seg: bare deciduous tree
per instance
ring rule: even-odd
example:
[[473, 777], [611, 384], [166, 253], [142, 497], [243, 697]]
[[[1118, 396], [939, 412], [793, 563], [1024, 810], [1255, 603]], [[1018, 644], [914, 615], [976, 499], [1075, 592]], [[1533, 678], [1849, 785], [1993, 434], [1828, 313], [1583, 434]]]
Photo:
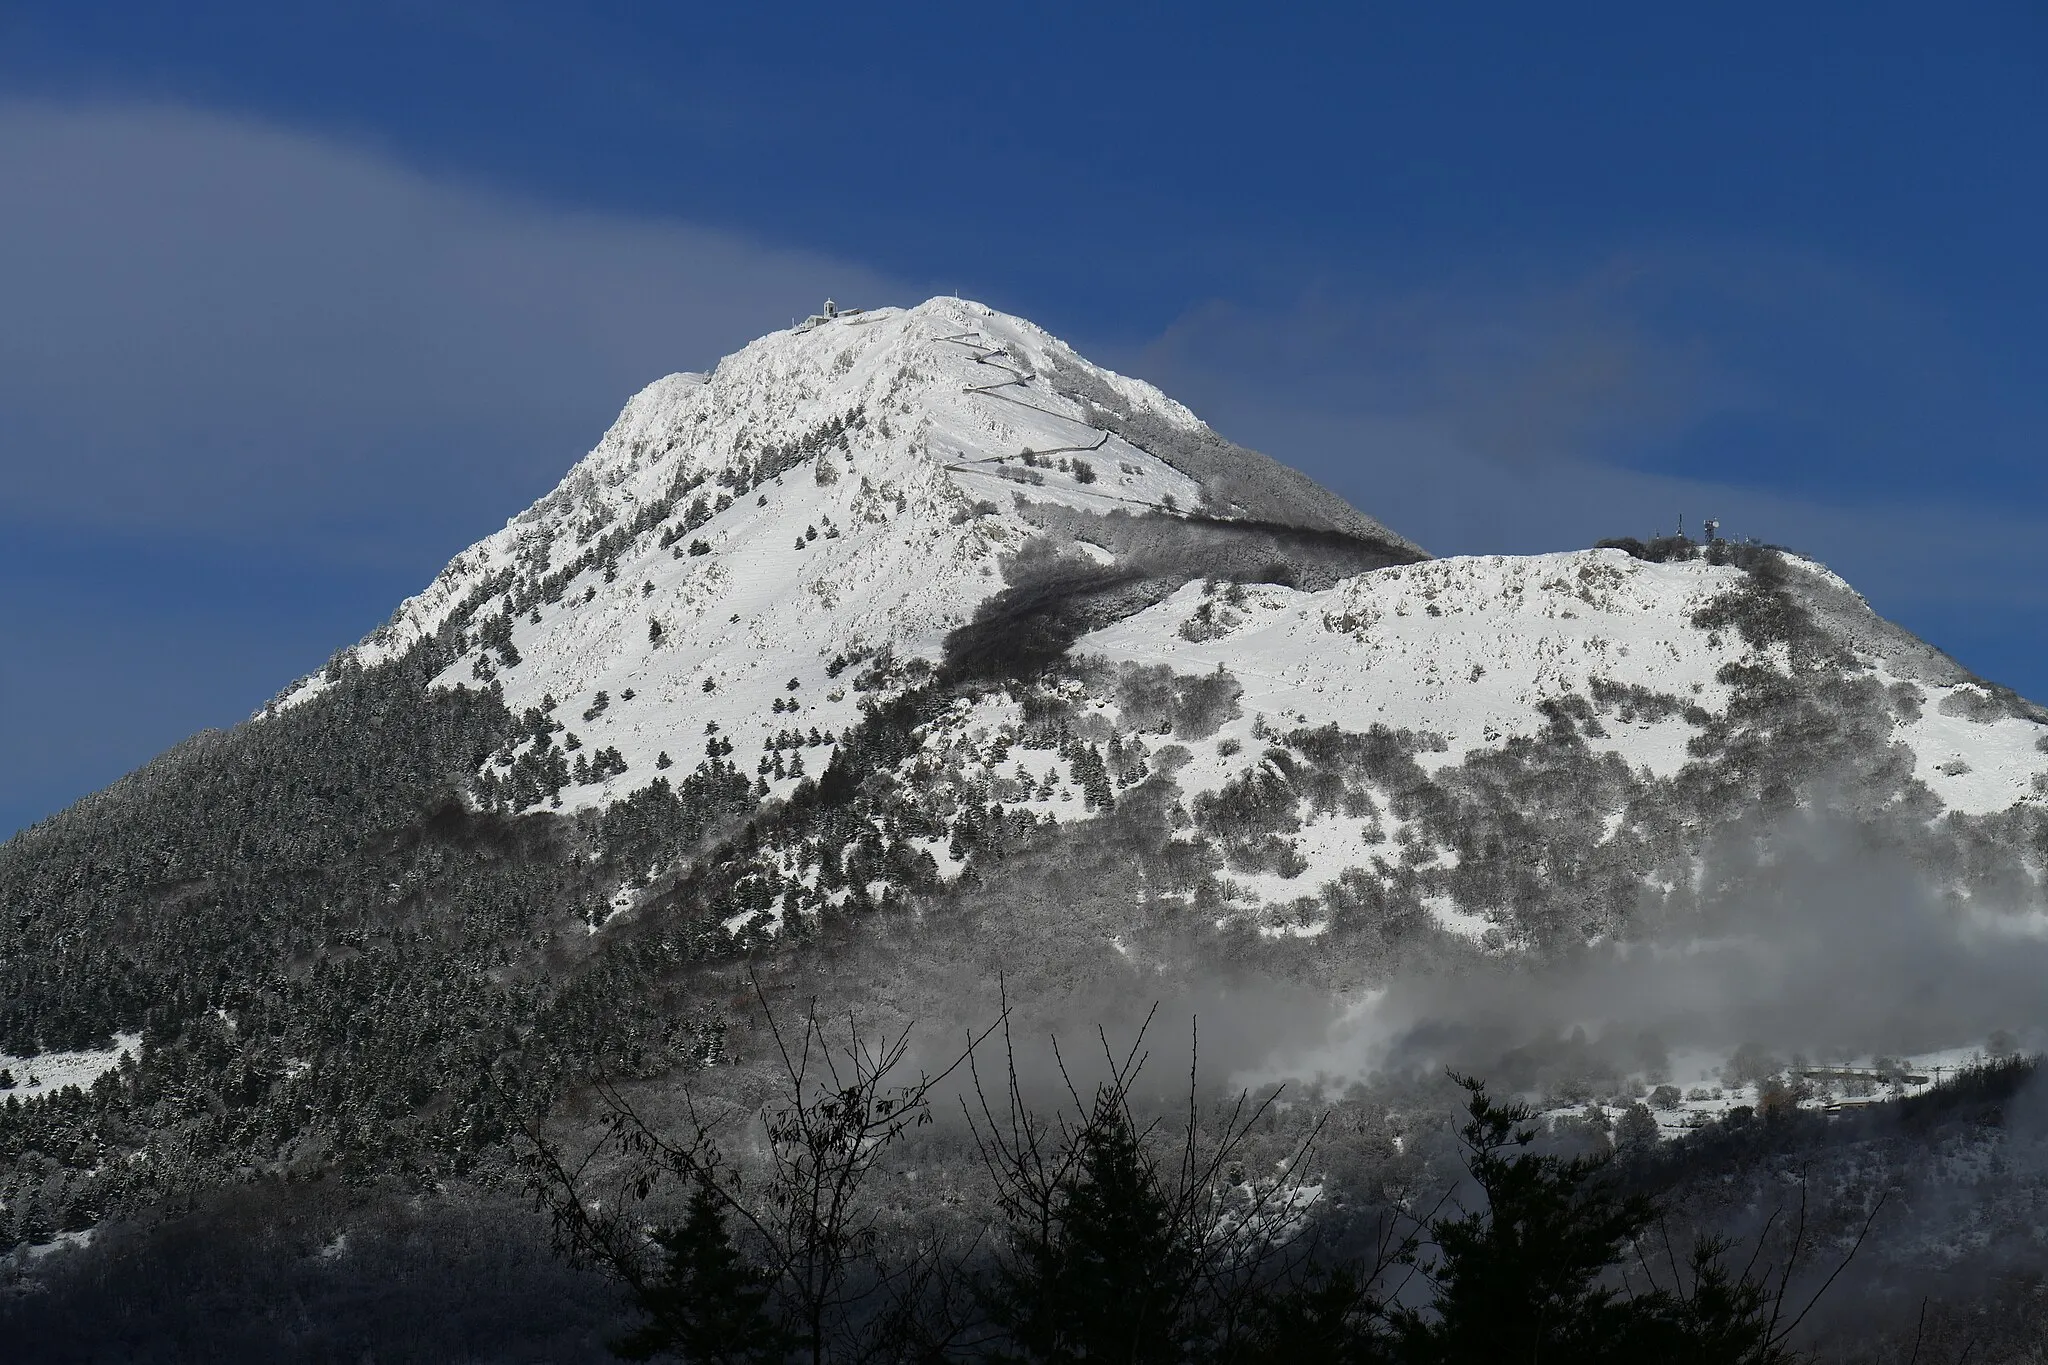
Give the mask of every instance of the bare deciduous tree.
[[786, 1032], [761, 988], [754, 984], [779, 1064], [777, 1098], [757, 1111], [760, 1163], [751, 1177], [718, 1140], [731, 1114], [705, 1116], [689, 1086], [680, 1090], [686, 1116], [678, 1132], [662, 1132], [608, 1079], [592, 1086], [603, 1107], [602, 1134], [575, 1156], [536, 1130], [528, 1133], [534, 1194], [552, 1220], [556, 1244], [567, 1256], [608, 1269], [642, 1298], [664, 1271], [659, 1252], [667, 1229], [650, 1225], [643, 1216], [651, 1201], [680, 1187], [711, 1192], [757, 1263], [783, 1324], [811, 1361], [863, 1359], [878, 1331], [903, 1317], [898, 1300], [930, 1288], [935, 1269], [920, 1253], [894, 1260], [887, 1252], [883, 1211], [866, 1189], [880, 1159], [906, 1133], [931, 1122], [931, 1095], [996, 1026], [968, 1039], [965, 1049], [939, 1072], [902, 1081], [911, 1032], [868, 1033], [849, 1015], [843, 1037], [830, 1037], [812, 1002], [796, 1032]]

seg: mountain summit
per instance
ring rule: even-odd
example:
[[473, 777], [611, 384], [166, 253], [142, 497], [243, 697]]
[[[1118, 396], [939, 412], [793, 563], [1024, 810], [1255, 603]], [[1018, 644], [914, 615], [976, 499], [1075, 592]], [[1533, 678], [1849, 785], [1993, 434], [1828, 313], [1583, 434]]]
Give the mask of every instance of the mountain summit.
[[[515, 712], [552, 698], [568, 711], [599, 710], [580, 738], [619, 754], [625, 770], [545, 791], [549, 806], [593, 804], [646, 783], [663, 751], [694, 752], [708, 729], [757, 741], [800, 703], [809, 727], [841, 728], [858, 719], [858, 698], [832, 683], [831, 660], [884, 655], [901, 668], [938, 665], [948, 641], [1015, 578], [1070, 577], [1065, 598], [1158, 596], [1192, 572], [1284, 574], [1296, 559], [1313, 577], [1424, 558], [1422, 551], [1285, 466], [1223, 440], [1156, 388], [1094, 366], [1031, 324], [964, 300], [939, 297], [915, 308], [823, 314], [727, 357], [712, 375], [674, 374], [638, 393], [600, 443], [548, 496], [463, 554], [377, 633], [275, 703], [287, 708], [313, 698], [342, 668], [376, 666], [455, 624], [460, 652], [437, 685], [497, 684]], [[1168, 565], [1198, 543], [1214, 563]]]

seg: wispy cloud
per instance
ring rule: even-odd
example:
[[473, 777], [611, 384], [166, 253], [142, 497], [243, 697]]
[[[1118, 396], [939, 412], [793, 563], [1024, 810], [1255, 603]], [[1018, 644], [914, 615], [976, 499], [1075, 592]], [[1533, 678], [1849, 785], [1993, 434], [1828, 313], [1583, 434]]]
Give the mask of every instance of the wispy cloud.
[[1682, 340], [1658, 335], [1623, 305], [1642, 272], [1625, 262], [1576, 280], [1506, 289], [1471, 282], [1378, 290], [1318, 286], [1278, 310], [1211, 301], [1176, 321], [1143, 354], [1147, 369], [1200, 382], [1231, 373], [1270, 402], [1307, 400], [1320, 411], [1362, 419], [1425, 423], [1471, 454], [1519, 467], [1581, 457], [1674, 429], [1708, 403], [1716, 382], [1706, 361]]
[[1579, 1029], [1624, 1073], [1642, 1040], [1720, 1061], [1748, 1041], [1779, 1054], [1917, 1054], [1981, 1046], [1999, 1030], [2040, 1046], [2039, 981], [2048, 964], [2048, 926], [2028, 887], [1961, 898], [1893, 835], [1823, 810], [1828, 794], [1816, 787], [1814, 806], [1772, 821], [1760, 818], [1721, 829], [1703, 851], [1697, 890], [1681, 890], [1668, 904], [1645, 898], [1628, 937], [1553, 956], [1502, 959], [1441, 974], [1419, 969], [1399, 975], [1305, 1048], [1291, 1039], [1266, 1064], [1266, 1074], [1363, 1076], [1380, 1067], [1431, 1072], [1447, 1064], [1497, 1077], [1569, 1063], [1556, 1044]]
[[[620, 219], [566, 211], [439, 180], [329, 140], [181, 108], [0, 105], [0, 181], [10, 188], [0, 227], [0, 450], [8, 481], [5, 516], [28, 522], [151, 528], [276, 541], [353, 555], [426, 535], [458, 545], [539, 493], [592, 440], [630, 391], [672, 369], [697, 368], [833, 294], [866, 300], [894, 292], [873, 272], [815, 254], [777, 250], [689, 223]], [[648, 174], [688, 176], [688, 166], [658, 166]]]

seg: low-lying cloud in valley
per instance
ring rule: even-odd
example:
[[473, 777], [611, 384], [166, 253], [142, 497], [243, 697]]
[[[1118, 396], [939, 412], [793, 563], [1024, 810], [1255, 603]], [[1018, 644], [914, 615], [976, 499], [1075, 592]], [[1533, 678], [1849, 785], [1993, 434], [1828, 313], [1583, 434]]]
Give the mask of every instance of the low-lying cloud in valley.
[[[1778, 1059], [1863, 1059], [1981, 1048], [1997, 1033], [2038, 1047], [2048, 960], [2048, 923], [2024, 888], [1966, 898], [1946, 890], [1941, 875], [1841, 818], [1805, 809], [1772, 824], [1728, 831], [1703, 856], [1696, 882], [1661, 903], [1649, 896], [1635, 932], [1546, 956], [1504, 954], [1446, 971], [1406, 971], [1362, 994], [1313, 1042], [1290, 1037], [1243, 1075], [1255, 1079], [1313, 1078], [1338, 1087], [1376, 1074], [1455, 1068], [1538, 1090], [1588, 1070], [1692, 1085], [1703, 1062], [1718, 1066], [1747, 1043]], [[1688, 1061], [1694, 1074], [1672, 1074]]]

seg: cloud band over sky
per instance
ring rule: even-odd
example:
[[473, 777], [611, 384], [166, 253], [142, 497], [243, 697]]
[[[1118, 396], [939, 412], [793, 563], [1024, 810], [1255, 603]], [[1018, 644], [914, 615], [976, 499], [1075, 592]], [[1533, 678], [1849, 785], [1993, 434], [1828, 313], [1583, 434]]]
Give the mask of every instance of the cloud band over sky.
[[9, 187], [10, 210], [0, 217], [0, 290], [10, 302], [0, 338], [0, 441], [10, 453], [9, 519], [178, 531], [263, 541], [309, 534], [334, 553], [372, 549], [382, 537], [479, 529], [523, 505], [593, 442], [631, 391], [673, 369], [699, 367], [833, 292], [867, 296], [886, 291], [872, 271], [683, 224], [584, 215], [445, 184], [329, 141], [177, 108], [0, 107], [0, 177]]

